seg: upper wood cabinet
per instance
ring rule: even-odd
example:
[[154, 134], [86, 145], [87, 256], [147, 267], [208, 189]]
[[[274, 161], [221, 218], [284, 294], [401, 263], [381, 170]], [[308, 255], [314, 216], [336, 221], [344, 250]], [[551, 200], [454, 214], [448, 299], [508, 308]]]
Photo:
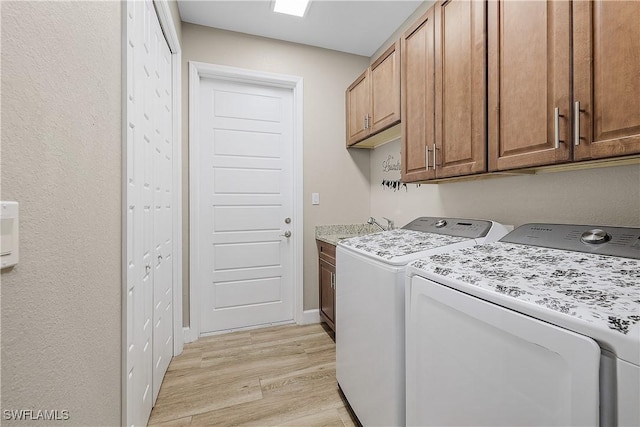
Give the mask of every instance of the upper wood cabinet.
[[429, 166], [431, 154], [431, 148], [435, 143], [435, 42], [434, 9], [430, 8], [416, 23], [405, 32], [401, 39], [402, 63], [401, 71], [402, 127], [401, 177], [403, 182], [411, 182], [431, 179], [435, 178], [435, 170]]
[[573, 81], [574, 97], [573, 101], [574, 125], [573, 143], [575, 160], [594, 159], [631, 154], [640, 153], [640, 1], [575, 1], [573, 5], [573, 58], [574, 62]]
[[373, 62], [371, 66], [350, 85], [346, 92], [346, 129], [347, 146], [351, 146], [392, 126], [400, 121], [400, 57], [399, 46], [397, 41], [377, 59]]
[[570, 160], [571, 113], [570, 104], [570, 4], [566, 0], [517, 2], [506, 0], [496, 0], [488, 3], [488, 42], [489, 74], [488, 84], [489, 148], [489, 169], [493, 171], [564, 162]]
[[436, 3], [435, 8], [435, 148], [433, 164], [437, 178], [467, 175], [486, 171], [486, 24], [485, 11], [486, 3], [482, 1], [451, 0]]
[[367, 69], [350, 85], [346, 92], [346, 118], [347, 146], [351, 145], [367, 137], [369, 129], [367, 125], [369, 112], [370, 100], [369, 77], [368, 79], [369, 70]]
[[403, 142], [402, 149], [402, 181], [411, 182], [486, 172], [486, 33], [485, 2], [461, 0], [440, 1], [411, 27], [401, 38], [402, 60], [402, 77], [401, 81]]

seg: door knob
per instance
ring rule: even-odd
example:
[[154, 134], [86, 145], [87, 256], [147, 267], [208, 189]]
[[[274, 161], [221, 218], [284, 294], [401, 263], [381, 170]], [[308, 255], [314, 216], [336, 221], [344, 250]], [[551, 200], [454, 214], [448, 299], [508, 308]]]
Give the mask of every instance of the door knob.
[[292, 234], [291, 231], [286, 231], [285, 233], [280, 236], [282, 236], [287, 238], [291, 237]]

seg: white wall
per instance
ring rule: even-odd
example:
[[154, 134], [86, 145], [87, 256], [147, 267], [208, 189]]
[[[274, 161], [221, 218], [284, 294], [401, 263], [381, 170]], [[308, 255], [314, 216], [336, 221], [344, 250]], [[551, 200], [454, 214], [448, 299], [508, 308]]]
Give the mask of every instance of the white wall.
[[[318, 307], [318, 271], [317, 250], [315, 244], [315, 225], [339, 223], [363, 223], [369, 216], [369, 152], [359, 150], [345, 150], [345, 89], [369, 65], [369, 58], [318, 48], [215, 29], [183, 22], [182, 26], [183, 48], [183, 76], [188, 76], [188, 61], [196, 61], [263, 71], [301, 76], [304, 80], [304, 253], [304, 309], [313, 309]], [[184, 198], [183, 215], [185, 219], [184, 238], [184, 285], [183, 289], [184, 311], [184, 323], [188, 324], [189, 281], [188, 276], [189, 255], [188, 250], [188, 103], [185, 95], [183, 102], [183, 192]], [[320, 192], [321, 205], [311, 206], [311, 192]], [[183, 94], [188, 93], [188, 79], [184, 77]]]
[[[1, 1], [2, 165], [2, 199], [20, 202], [20, 262], [14, 269], [1, 271], [2, 354], [1, 361], [1, 410], [68, 410], [70, 418], [65, 425], [120, 425], [121, 402], [121, 2], [17, 2]], [[2, 425], [48, 424], [41, 421], [15, 423], [5, 420], [3, 413]]]
[[444, 216], [485, 219], [492, 219], [505, 224], [518, 225], [529, 222], [568, 223], [640, 227], [640, 165], [633, 165], [541, 174], [532, 176], [507, 176], [473, 181], [422, 185], [407, 184], [408, 189], [395, 192], [379, 185], [383, 179], [399, 179], [399, 171], [383, 172], [383, 162], [390, 157], [400, 160], [400, 140], [376, 148], [371, 154], [371, 214], [376, 217], [386, 216], [396, 220], [397, 225], [403, 225], [419, 216]]

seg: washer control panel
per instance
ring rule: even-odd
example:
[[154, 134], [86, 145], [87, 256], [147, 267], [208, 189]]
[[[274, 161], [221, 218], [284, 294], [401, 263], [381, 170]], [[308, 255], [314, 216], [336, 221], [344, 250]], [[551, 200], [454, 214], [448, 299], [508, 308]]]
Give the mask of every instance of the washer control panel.
[[593, 253], [603, 255], [640, 259], [640, 228], [558, 224], [546, 224], [535, 223], [522, 225], [499, 240], [505, 242], [552, 248], [572, 251]]
[[474, 239], [484, 237], [488, 234], [492, 226], [492, 222], [485, 220], [464, 219], [456, 218], [428, 217], [419, 217], [403, 227], [403, 229], [462, 237]]

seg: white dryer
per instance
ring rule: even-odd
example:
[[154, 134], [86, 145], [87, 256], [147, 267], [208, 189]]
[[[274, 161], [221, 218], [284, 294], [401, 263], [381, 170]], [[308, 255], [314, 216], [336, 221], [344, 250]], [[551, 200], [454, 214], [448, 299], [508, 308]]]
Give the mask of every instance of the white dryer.
[[406, 377], [408, 425], [511, 425], [568, 425], [640, 426], [640, 229], [549, 224], [527, 224], [518, 228], [497, 242], [426, 257], [411, 264], [407, 269], [406, 314]]
[[442, 253], [450, 250], [498, 240], [508, 232], [505, 226], [491, 221], [450, 218], [420, 217], [400, 229], [342, 240], [337, 246], [336, 277], [336, 367], [338, 384], [362, 425], [400, 426], [405, 424], [404, 315], [404, 289], [406, 265], [412, 261], [430, 254]]

